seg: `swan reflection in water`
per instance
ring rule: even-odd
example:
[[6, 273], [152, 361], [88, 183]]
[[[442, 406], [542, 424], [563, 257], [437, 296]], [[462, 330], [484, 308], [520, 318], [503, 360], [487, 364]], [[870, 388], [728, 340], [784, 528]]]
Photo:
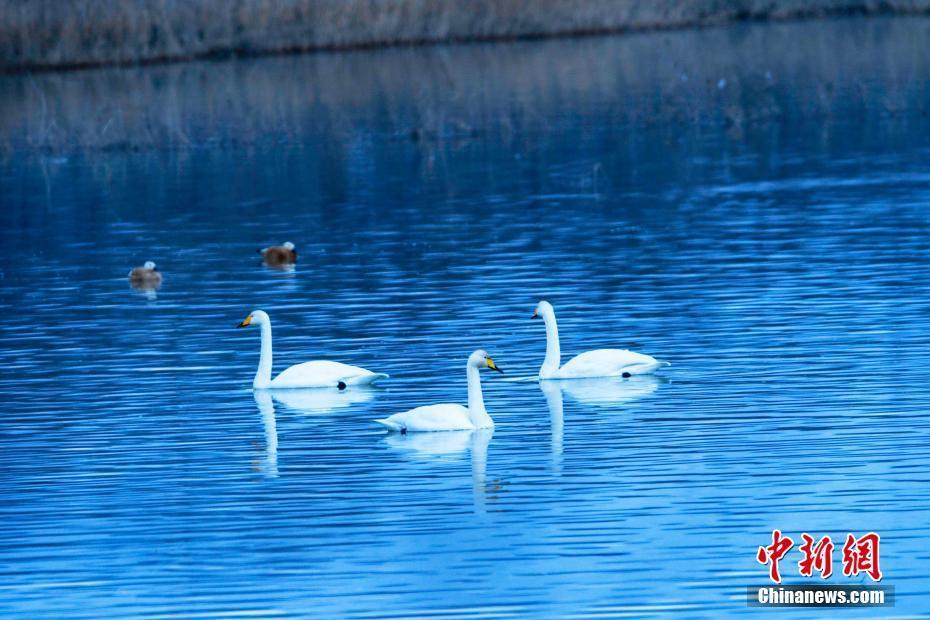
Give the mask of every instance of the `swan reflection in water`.
[[278, 462], [277, 455], [278, 441], [276, 423], [275, 401], [289, 409], [306, 414], [321, 414], [371, 400], [374, 396], [373, 389], [357, 388], [340, 391], [333, 389], [321, 389], [253, 390], [253, 396], [262, 418], [265, 438], [265, 453], [261, 463], [257, 468], [265, 473], [266, 477], [278, 477]]
[[370, 401], [374, 398], [375, 393], [374, 389], [358, 386], [354, 386], [341, 391], [334, 388], [285, 389], [273, 390], [259, 390], [255, 392], [265, 391], [277, 402], [294, 411], [307, 414], [318, 414], [331, 412], [335, 410]]
[[551, 439], [551, 464], [553, 473], [560, 475], [561, 469], [563, 446], [563, 430], [564, 426], [563, 407], [563, 397], [560, 382], [547, 380], [538, 382], [545, 397], [550, 415]]
[[[384, 440], [391, 448], [404, 452], [408, 457], [415, 459], [456, 460], [470, 450], [474, 507], [476, 512], [484, 514], [488, 488], [486, 480], [486, 471], [488, 446], [494, 434], [494, 428], [487, 428], [470, 431], [455, 431], [408, 433], [409, 434], [389, 433]], [[493, 491], [499, 489], [499, 484], [495, 483]]]
[[265, 390], [254, 390], [253, 394], [255, 401], [261, 415], [264, 428], [265, 444], [265, 452], [264, 457], [258, 468], [266, 477], [273, 478], [278, 477], [277, 453], [278, 443], [275, 412], [272, 396]]
[[543, 380], [538, 383], [546, 400], [550, 415], [551, 439], [551, 464], [553, 472], [557, 475], [561, 474], [562, 462], [564, 421], [563, 400], [565, 396], [583, 405], [593, 407], [606, 407], [627, 404], [648, 396], [657, 390], [663, 379], [650, 375], [641, 375], [626, 379], [612, 378], [600, 378], [565, 380]]
[[[579, 379], [563, 381], [550, 381], [557, 384], [565, 396], [574, 401], [587, 406], [608, 408], [617, 405], [628, 404], [641, 399], [654, 393], [662, 382], [667, 380], [651, 375], [640, 375], [625, 379], [615, 378], [601, 378]], [[542, 380], [541, 384], [551, 382]]]

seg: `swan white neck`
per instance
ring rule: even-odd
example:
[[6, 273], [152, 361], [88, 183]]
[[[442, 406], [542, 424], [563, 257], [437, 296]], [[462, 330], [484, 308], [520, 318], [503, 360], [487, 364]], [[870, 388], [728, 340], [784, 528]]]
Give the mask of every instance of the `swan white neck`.
[[261, 350], [258, 368], [253, 383], [253, 388], [260, 389], [269, 387], [271, 383], [272, 359], [272, 334], [270, 320], [267, 319], [260, 324], [261, 332]]
[[546, 355], [542, 366], [540, 370], [539, 376], [545, 378], [550, 376], [557, 372], [560, 366], [560, 360], [561, 356], [558, 330], [554, 311], [551, 310], [542, 314], [546, 329]]
[[493, 421], [486, 411], [480, 384], [480, 380], [479, 369], [470, 363], [467, 366], [468, 404], [469, 418], [476, 428], [490, 428], [494, 426]]

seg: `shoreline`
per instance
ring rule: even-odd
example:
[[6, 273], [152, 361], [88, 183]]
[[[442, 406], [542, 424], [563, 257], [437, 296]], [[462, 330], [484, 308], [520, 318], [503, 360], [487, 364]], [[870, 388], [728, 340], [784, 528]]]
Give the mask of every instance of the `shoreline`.
[[529, 13], [522, 2], [477, 0], [464, 7], [457, 3], [434, 5], [414, 0], [394, 0], [377, 4], [355, 0], [294, 0], [288, 3], [253, 0], [225, 3], [203, 0], [186, 4], [169, 0], [142, 0], [132, 5], [107, 3], [103, 0], [76, 0], [63, 6], [46, 0], [27, 3], [14, 0], [0, 0], [0, 73], [66, 71], [111, 66], [135, 66], [204, 60], [415, 46], [578, 37], [710, 27], [743, 22], [785, 21], [856, 15], [930, 15], [930, 0], [780, 0], [700, 1], [681, 6], [673, 0], [657, 0], [644, 5], [633, 0], [535, 0]]
[[[636, 144], [642, 132], [659, 132], [650, 141], [672, 141], [725, 127], [729, 138], [739, 141], [800, 124], [827, 142], [840, 137], [849, 118], [890, 136], [922, 131], [930, 110], [921, 78], [930, 63], [923, 51], [930, 17], [751, 23], [742, 26], [653, 32], [627, 36], [560, 39], [510, 44], [397, 47], [347, 53], [302, 54], [240, 61], [175, 63], [139, 68], [108, 68], [0, 76], [0, 161], [25, 152], [51, 158], [81, 153], [94, 157], [136, 152], [184, 157], [216, 149], [259, 149], [313, 144], [354, 157], [376, 126], [386, 130], [375, 139], [389, 145], [414, 142], [425, 161], [441, 161], [461, 148], [468, 152], [488, 144], [504, 144], [510, 154], [538, 148], [524, 141], [528, 131], [543, 137], [561, 132], [561, 119], [585, 111], [610, 131], [617, 144]], [[866, 84], [884, 84], [880, 98]]]

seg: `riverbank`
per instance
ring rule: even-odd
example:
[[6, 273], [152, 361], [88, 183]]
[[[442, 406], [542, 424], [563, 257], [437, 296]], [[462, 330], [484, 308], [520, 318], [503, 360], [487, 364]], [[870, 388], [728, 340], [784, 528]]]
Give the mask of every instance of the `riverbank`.
[[[212, 149], [259, 149], [301, 144], [344, 152], [348, 161], [373, 144], [413, 143], [432, 166], [489, 141], [508, 145], [507, 156], [539, 147], [526, 137], [530, 127], [535, 140], [561, 129], [552, 119], [570, 118], [582, 111], [611, 132], [592, 134], [629, 149], [678, 140], [725, 126], [734, 140], [767, 140], [780, 134], [782, 126], [808, 126], [812, 137], [831, 145], [836, 125], [853, 118], [863, 130], [885, 142], [924, 133], [929, 106], [923, 85], [930, 63], [924, 50], [930, 19], [893, 17], [814, 20], [581, 39], [408, 48], [225, 61], [0, 76], [0, 158], [35, 152], [54, 157], [83, 153], [164, 152], [190, 154]], [[668, 165], [688, 169], [694, 163], [690, 156]], [[641, 142], [630, 138], [655, 131], [661, 134]], [[629, 166], [645, 154], [631, 150]], [[375, 126], [386, 132], [371, 139]]]
[[674, 0], [529, 0], [478, 0], [436, 3], [423, 0], [201, 0], [138, 0], [131, 2], [104, 0], [73, 0], [64, 4], [53, 0], [0, 0], [0, 72], [148, 63], [231, 56], [264, 55], [304, 51], [468, 41], [532, 38], [695, 27], [745, 20], [783, 20], [817, 16], [853, 14], [930, 14], [930, 0], [702, 0], [684, 3]]

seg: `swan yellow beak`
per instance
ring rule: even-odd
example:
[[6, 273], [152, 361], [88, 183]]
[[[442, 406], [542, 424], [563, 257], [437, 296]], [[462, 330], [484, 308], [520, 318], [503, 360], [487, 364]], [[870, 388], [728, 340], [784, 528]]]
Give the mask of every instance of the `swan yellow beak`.
[[488, 368], [495, 370], [501, 373], [503, 373], [503, 369], [502, 371], [495, 363], [492, 358], [488, 357], [486, 359]]
[[251, 323], [252, 319], [252, 315], [250, 314], [236, 327], [241, 328], [246, 327]]

